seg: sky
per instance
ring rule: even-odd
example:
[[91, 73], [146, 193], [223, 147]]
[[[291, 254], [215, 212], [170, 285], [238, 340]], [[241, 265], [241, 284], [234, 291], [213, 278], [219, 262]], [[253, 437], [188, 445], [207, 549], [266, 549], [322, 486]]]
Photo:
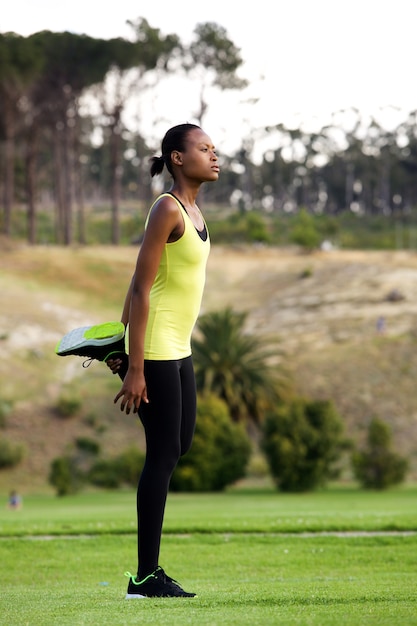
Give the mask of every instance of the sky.
[[[12, 31], [25, 36], [41, 30], [66, 31], [103, 38], [122, 37], [131, 38], [132, 32], [125, 22], [143, 17], [163, 34], [176, 33], [184, 43], [191, 42], [195, 26], [200, 23], [214, 22], [225, 28], [229, 37], [239, 49], [244, 62], [239, 74], [251, 81], [244, 93], [233, 92], [212, 98], [204, 125], [214, 142], [229, 151], [239, 147], [242, 139], [253, 129], [282, 123], [288, 126], [302, 126], [308, 130], [317, 129], [330, 122], [335, 112], [355, 107], [365, 116], [373, 115], [388, 128], [392, 129], [402, 121], [409, 112], [417, 109], [416, 70], [414, 0], [254, 0], [248, 3], [238, 0], [198, 3], [194, 0], [118, 0], [114, 2], [99, 0], [73, 0], [63, 4], [54, 0], [5, 0], [0, 15], [0, 32]], [[148, 104], [148, 111], [141, 109], [142, 118], [151, 126], [156, 116], [167, 126], [191, 120], [197, 97], [195, 85], [172, 80], [168, 90]]]

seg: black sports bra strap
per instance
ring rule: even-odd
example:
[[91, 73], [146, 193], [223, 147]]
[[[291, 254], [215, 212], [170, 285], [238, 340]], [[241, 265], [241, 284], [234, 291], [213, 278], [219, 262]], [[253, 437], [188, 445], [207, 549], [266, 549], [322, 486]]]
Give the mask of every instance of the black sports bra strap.
[[[206, 241], [208, 235], [206, 225], [204, 220], [204, 225], [202, 230], [201, 231], [197, 229], [197, 227], [193, 224], [194, 227], [200, 238], [204, 241]], [[186, 208], [180, 200], [171, 192], [164, 192], [168, 195], [172, 196], [182, 207], [189, 217], [190, 217]]]

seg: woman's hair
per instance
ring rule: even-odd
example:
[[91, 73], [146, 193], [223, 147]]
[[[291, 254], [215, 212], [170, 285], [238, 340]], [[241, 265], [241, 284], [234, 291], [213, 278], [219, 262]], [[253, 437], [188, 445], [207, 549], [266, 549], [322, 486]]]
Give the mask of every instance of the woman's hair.
[[173, 176], [173, 172], [171, 160], [171, 153], [174, 151], [185, 152], [185, 144], [187, 136], [191, 131], [197, 129], [201, 130], [200, 127], [194, 124], [184, 123], [173, 127], [167, 131], [162, 141], [162, 155], [158, 157], [156, 155], [150, 159], [151, 162], [150, 173], [152, 177], [161, 173], [165, 164], [171, 176]]

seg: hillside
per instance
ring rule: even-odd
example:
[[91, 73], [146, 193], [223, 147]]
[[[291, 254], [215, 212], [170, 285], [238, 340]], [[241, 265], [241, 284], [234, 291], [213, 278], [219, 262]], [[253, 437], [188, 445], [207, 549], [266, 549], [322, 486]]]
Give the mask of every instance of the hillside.
[[[298, 392], [309, 397], [333, 398], [345, 420], [348, 435], [359, 441], [370, 418], [377, 415], [392, 425], [396, 446], [413, 458], [413, 476], [417, 478], [417, 395], [414, 391], [417, 368], [415, 321], [417, 314], [417, 256], [412, 253], [360, 252], [338, 251], [306, 255], [290, 250], [249, 247], [236, 248], [214, 247], [210, 258], [203, 311], [219, 309], [227, 305], [248, 312], [247, 327], [250, 332], [262, 333], [277, 343], [277, 360], [291, 372]], [[82, 360], [75, 357], [59, 358], [54, 353], [54, 347], [60, 336], [73, 327], [118, 318], [137, 253], [135, 248], [96, 247], [72, 249], [53, 247], [31, 247], [0, 241], [0, 339], [3, 357], [0, 364], [0, 400], [14, 404], [1, 434], [11, 441], [24, 443], [26, 458], [18, 469], [0, 472], [0, 492], [12, 488], [45, 489], [50, 460], [63, 452], [76, 436], [97, 437], [104, 452], [113, 453], [127, 447], [132, 440], [141, 440], [141, 430], [135, 418], [125, 416], [111, 403], [119, 385], [102, 364], [95, 363], [86, 371], [82, 366]], [[60, 396], [79, 395], [83, 404], [83, 418], [62, 419], [57, 416], [55, 407]]]

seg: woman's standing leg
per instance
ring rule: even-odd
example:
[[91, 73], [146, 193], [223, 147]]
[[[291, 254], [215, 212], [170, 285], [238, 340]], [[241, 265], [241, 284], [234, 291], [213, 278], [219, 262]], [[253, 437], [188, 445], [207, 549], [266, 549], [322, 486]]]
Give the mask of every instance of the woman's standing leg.
[[145, 375], [149, 400], [149, 404], [142, 403], [140, 407], [140, 417], [144, 427], [146, 440], [146, 461], [139, 481], [137, 496], [138, 530], [138, 579], [140, 580], [155, 570], [158, 565], [160, 544], [165, 507], [170, 479], [180, 456], [188, 450], [191, 444], [195, 423], [195, 383], [191, 358], [178, 361], [145, 361]]

